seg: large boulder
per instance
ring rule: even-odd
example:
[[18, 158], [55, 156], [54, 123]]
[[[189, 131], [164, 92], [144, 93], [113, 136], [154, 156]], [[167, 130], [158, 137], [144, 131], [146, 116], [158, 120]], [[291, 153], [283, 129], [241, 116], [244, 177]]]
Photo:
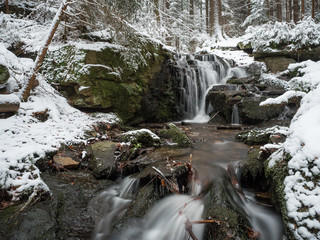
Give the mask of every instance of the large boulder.
[[269, 70], [273, 73], [281, 72], [287, 70], [289, 65], [297, 62], [293, 59], [288, 57], [284, 57], [280, 56], [281, 57], [267, 57], [263, 59], [262, 59], [266, 64]]
[[80, 49], [73, 45], [65, 46], [56, 51], [49, 52], [49, 56], [44, 64], [43, 71], [49, 81], [68, 99], [71, 104], [80, 109], [95, 111], [109, 111], [116, 112], [124, 122], [136, 123], [148, 120], [151, 121], [166, 121], [176, 119], [181, 116], [181, 111], [178, 105], [178, 83], [172, 79], [170, 57], [170, 53], [162, 48], [162, 46], [149, 40], [144, 39], [140, 36], [136, 36], [134, 45], [127, 48], [118, 45], [106, 44], [97, 50], [88, 49]]

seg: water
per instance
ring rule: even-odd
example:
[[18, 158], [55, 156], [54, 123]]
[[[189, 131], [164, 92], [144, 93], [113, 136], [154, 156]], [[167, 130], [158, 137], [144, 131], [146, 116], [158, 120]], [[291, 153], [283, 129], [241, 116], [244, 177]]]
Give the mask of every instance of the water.
[[234, 125], [239, 125], [240, 123], [240, 119], [237, 105], [235, 104], [234, 103], [231, 117], [231, 124]]
[[131, 177], [127, 177], [118, 185], [113, 186], [106, 190], [101, 193], [90, 201], [88, 205], [88, 213], [92, 216], [96, 223], [96, 226], [94, 235], [94, 239], [97, 240], [107, 239], [112, 230], [113, 225], [116, 221], [120, 220], [132, 202], [138, 188], [139, 184], [139, 180]]
[[226, 84], [227, 79], [234, 77], [241, 78], [247, 76], [245, 70], [240, 68], [231, 68], [227, 61], [214, 55], [198, 55], [196, 60], [193, 56], [187, 55], [189, 56], [181, 56], [177, 61], [177, 66], [180, 70], [180, 87], [182, 103], [184, 110], [184, 115], [187, 122], [204, 123], [210, 120], [208, 114], [213, 108], [208, 104], [206, 104], [206, 97], [211, 88], [215, 85]]

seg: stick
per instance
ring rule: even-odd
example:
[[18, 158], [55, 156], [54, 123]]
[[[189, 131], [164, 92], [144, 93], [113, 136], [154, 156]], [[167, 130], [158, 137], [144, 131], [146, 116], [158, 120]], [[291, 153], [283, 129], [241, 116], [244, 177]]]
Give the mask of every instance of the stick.
[[213, 117], [212, 116], [208, 122], [209, 123], [220, 113], [218, 112], [216, 113], [215, 113]]

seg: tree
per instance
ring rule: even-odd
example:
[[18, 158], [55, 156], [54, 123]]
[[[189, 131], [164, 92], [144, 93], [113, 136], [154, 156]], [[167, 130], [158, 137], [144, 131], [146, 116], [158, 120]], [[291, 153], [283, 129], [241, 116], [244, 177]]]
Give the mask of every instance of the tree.
[[282, 7], [281, 0], [276, 0], [276, 14], [277, 20], [278, 22], [282, 22]]
[[31, 91], [32, 90], [38, 85], [36, 80], [37, 74], [38, 74], [41, 67], [49, 46], [59, 25], [59, 24], [62, 19], [64, 15], [64, 12], [68, 6], [70, 0], [63, 0], [58, 11], [57, 12], [52, 22], [51, 28], [44, 45], [40, 50], [37, 57], [35, 62], [35, 66], [33, 69], [33, 74], [29, 80], [28, 79], [27, 85], [23, 92], [22, 97], [23, 101], [27, 101]]
[[311, 16], [313, 20], [315, 17], [315, 0], [312, 0], [312, 13]]
[[299, 20], [299, 0], [293, 0], [293, 19], [295, 24], [297, 24], [297, 23]]
[[303, 0], [301, 0], [301, 20], [303, 20], [305, 13], [305, 1]]
[[8, 14], [9, 14], [9, 4], [8, 0], [5, 0], [5, 13]]
[[213, 36], [215, 25], [215, 2], [214, 0], [210, 0], [210, 8], [209, 23], [209, 32], [210, 36]]

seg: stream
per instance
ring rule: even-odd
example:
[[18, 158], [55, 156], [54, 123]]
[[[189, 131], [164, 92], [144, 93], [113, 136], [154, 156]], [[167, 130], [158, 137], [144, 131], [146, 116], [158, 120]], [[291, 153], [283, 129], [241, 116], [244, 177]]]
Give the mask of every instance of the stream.
[[[162, 198], [148, 213], [143, 219], [135, 219], [119, 233], [112, 234], [112, 224], [120, 219], [125, 213], [127, 208], [134, 200], [135, 194], [139, 187], [138, 180], [130, 177], [125, 178], [120, 185], [114, 186], [106, 190], [90, 202], [89, 207], [93, 215], [98, 216], [92, 212], [95, 209], [103, 209], [101, 217], [96, 229], [95, 239], [141, 239], [145, 240], [154, 239], [167, 239], [178, 240], [191, 239], [186, 227], [186, 221], [196, 221], [203, 220], [204, 212], [208, 203], [211, 199], [207, 197], [203, 198], [198, 198], [203, 192], [208, 183], [215, 181], [228, 185], [223, 187], [228, 190], [228, 193], [233, 200], [230, 204], [236, 204], [235, 208], [240, 209], [244, 212], [253, 230], [260, 233], [260, 239], [269, 240], [284, 239], [282, 222], [280, 217], [272, 207], [265, 205], [257, 199], [255, 190], [242, 188], [237, 181], [235, 184], [232, 177], [237, 175], [236, 163], [246, 158], [249, 147], [245, 144], [233, 141], [236, 130], [216, 130], [214, 126], [207, 124], [192, 124], [183, 127], [184, 129], [194, 142], [194, 147], [192, 150], [192, 165], [194, 168], [195, 174], [188, 194], [182, 195], [172, 195]], [[197, 240], [204, 239], [204, 224], [193, 225], [192, 231]], [[187, 157], [183, 156], [172, 159], [178, 162]], [[239, 194], [238, 188], [242, 190], [244, 195]]]
[[[232, 219], [225, 218], [215, 222], [207, 211], [214, 211], [215, 205], [211, 202], [216, 201], [222, 209], [225, 208], [238, 214], [237, 218], [243, 220], [233, 228], [242, 228], [246, 224], [243, 231], [248, 239], [279, 240], [284, 239], [283, 232], [283, 226], [280, 216], [274, 211], [273, 207], [258, 201], [256, 190], [242, 188], [238, 175], [237, 162], [245, 159], [250, 146], [234, 141], [234, 137], [237, 131], [233, 130], [216, 130], [215, 126], [206, 123], [211, 118], [207, 115], [214, 109], [206, 103], [206, 95], [213, 85], [225, 84], [228, 78], [234, 77], [238, 78], [247, 76], [244, 69], [231, 67], [228, 62], [214, 55], [205, 55], [203, 56], [181, 56], [175, 61], [180, 72], [180, 87], [185, 118], [186, 124], [180, 126], [194, 142], [194, 148], [190, 149], [190, 155], [178, 156], [170, 160], [177, 162], [184, 162], [188, 160], [192, 167], [193, 174], [185, 193], [165, 195], [153, 206], [143, 218], [135, 218], [123, 224], [121, 229], [115, 232], [113, 230], [113, 225], [120, 222], [130, 205], [134, 203], [139, 188], [139, 180], [129, 176], [118, 185], [110, 187], [90, 201], [88, 209], [90, 213], [96, 220], [97, 224], [94, 237], [95, 240], [109, 239], [174, 240], [194, 239], [192, 240], [220, 239], [214, 232], [208, 233], [207, 224], [214, 224], [225, 228], [228, 239], [239, 239], [244, 236], [237, 236], [237, 230], [230, 229], [229, 223]], [[241, 122], [238, 115], [236, 106], [233, 107], [231, 124], [240, 126]], [[204, 220], [212, 221], [204, 225]]]

